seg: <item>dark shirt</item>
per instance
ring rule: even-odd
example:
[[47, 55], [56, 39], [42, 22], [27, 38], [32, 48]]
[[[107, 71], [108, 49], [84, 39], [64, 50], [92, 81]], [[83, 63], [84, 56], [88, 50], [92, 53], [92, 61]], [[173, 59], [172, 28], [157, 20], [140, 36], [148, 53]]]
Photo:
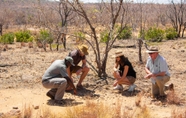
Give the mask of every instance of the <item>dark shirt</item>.
[[73, 59], [73, 61], [76, 67], [78, 65], [80, 61], [85, 59], [85, 55], [83, 56], [81, 56], [81, 55], [77, 49], [72, 51], [69, 53], [69, 57], [70, 55]]
[[136, 73], [132, 65], [128, 59], [127, 59], [124, 64], [125, 65], [118, 64], [121, 66], [119, 68], [120, 72], [120, 76], [122, 76], [124, 71], [124, 66], [129, 66], [128, 72], [126, 76], [131, 76], [135, 78], [136, 78]]

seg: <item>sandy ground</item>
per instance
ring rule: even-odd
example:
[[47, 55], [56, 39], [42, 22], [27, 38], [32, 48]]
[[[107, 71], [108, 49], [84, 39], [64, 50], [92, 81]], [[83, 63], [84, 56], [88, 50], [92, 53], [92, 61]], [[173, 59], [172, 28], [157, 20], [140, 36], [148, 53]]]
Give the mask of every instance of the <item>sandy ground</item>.
[[[186, 69], [185, 67], [186, 63], [186, 40], [182, 39], [179, 40], [162, 42], [155, 45], [158, 45], [161, 51], [161, 55], [165, 57], [169, 66], [171, 75], [171, 80], [166, 84], [174, 83], [174, 87], [176, 96], [180, 103], [179, 105], [171, 104], [166, 101], [152, 101], [150, 95], [151, 85], [150, 80], [145, 80], [144, 77], [145, 73], [144, 68], [145, 63], [148, 56], [149, 55], [145, 53], [145, 49], [143, 45], [142, 52], [142, 58], [144, 63], [140, 64], [138, 61], [138, 48], [127, 48], [122, 46], [125, 45], [137, 44], [135, 41], [118, 41], [114, 44], [121, 47], [114, 48], [109, 52], [109, 56], [107, 64], [107, 72], [110, 77], [112, 77], [114, 59], [111, 57], [115, 51], [115, 50], [119, 49], [123, 50], [125, 54], [129, 59], [132, 63], [137, 73], [137, 79], [136, 83], [137, 87], [133, 93], [127, 92], [128, 86], [124, 86], [124, 91], [119, 93], [112, 90], [113, 78], [107, 78], [108, 86], [105, 81], [100, 81], [100, 80], [92, 69], [87, 76], [83, 83], [85, 90], [79, 91], [77, 96], [75, 96], [71, 93], [65, 93], [64, 99], [69, 104], [64, 107], [51, 105], [51, 100], [45, 95], [47, 91], [41, 84], [41, 78], [44, 72], [49, 66], [53, 60], [58, 59], [63, 59], [68, 53], [70, 51], [75, 48], [75, 44], [71, 43], [67, 44], [68, 50], [61, 49], [58, 52], [54, 51], [49, 51], [49, 48], [46, 53], [41, 49], [34, 47], [35, 48], [22, 47], [17, 43], [12, 45], [8, 45], [8, 50], [0, 52], [0, 97], [0, 115], [8, 112], [12, 110], [20, 110], [24, 109], [25, 105], [29, 105], [36, 109], [34, 112], [40, 112], [41, 109], [47, 108], [54, 112], [59, 112], [63, 111], [67, 108], [82, 105], [84, 105], [88, 99], [95, 102], [104, 102], [107, 104], [112, 106], [116, 104], [118, 101], [121, 102], [122, 108], [131, 111], [135, 110], [137, 107], [135, 102], [139, 98], [138, 95], [141, 91], [144, 93], [141, 99], [141, 104], [147, 106], [151, 114], [152, 118], [171, 118], [171, 112], [176, 109], [186, 109], [186, 103], [185, 105], [186, 95], [186, 81], [185, 83]], [[89, 62], [94, 63], [93, 52], [90, 48], [89, 52], [91, 52], [87, 58]], [[75, 85], [77, 81], [75, 74], [74, 77]], [[167, 93], [171, 91], [166, 91]]]

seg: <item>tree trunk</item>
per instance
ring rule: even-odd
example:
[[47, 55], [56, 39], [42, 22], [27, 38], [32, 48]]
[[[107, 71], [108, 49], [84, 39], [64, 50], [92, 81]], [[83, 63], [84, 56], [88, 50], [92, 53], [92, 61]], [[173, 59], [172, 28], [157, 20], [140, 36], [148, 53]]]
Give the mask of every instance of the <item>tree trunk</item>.
[[58, 52], [59, 48], [59, 41], [61, 34], [59, 34], [57, 38], [56, 44], [57, 42], [56, 49]]
[[4, 25], [0, 24], [0, 34], [2, 37], [2, 26]]
[[182, 39], [184, 36], [184, 32], [186, 28], [185, 26], [182, 31]]
[[138, 40], [139, 52], [139, 62], [142, 63], [143, 63], [142, 58], [141, 50], [143, 42], [142, 39], [140, 39]]
[[185, 28], [186, 30], [186, 21], [184, 24], [184, 27], [182, 31], [182, 37], [183, 39]]
[[52, 51], [52, 46], [50, 42], [49, 46], [50, 44], [50, 51]]

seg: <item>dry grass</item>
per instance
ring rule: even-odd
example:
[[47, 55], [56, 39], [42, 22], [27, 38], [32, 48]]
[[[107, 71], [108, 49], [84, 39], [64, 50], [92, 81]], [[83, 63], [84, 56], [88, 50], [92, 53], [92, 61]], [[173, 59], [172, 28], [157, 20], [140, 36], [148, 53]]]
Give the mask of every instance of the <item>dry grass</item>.
[[174, 109], [171, 113], [171, 118], [186, 118], [186, 109]]
[[137, 118], [151, 118], [150, 112], [147, 106], [145, 105], [141, 107], [140, 108], [138, 112], [140, 113], [137, 114]]
[[[116, 102], [112, 101], [114, 102], [111, 104], [107, 104], [109, 103], [101, 101], [103, 102], [98, 101], [96, 102], [89, 100], [86, 101], [85, 105], [76, 106], [72, 107], [66, 107], [64, 111], [59, 113], [53, 112], [47, 107], [40, 108], [40, 110], [36, 110], [36, 108], [34, 113], [33, 109], [34, 111], [34, 107], [29, 106], [31, 105], [26, 105], [24, 106], [22, 111], [21, 112], [9, 113], [2, 115], [0, 115], [0, 118], [151, 118], [151, 114], [149, 108], [148, 109], [147, 105], [142, 105], [141, 101], [142, 101], [143, 94], [141, 93], [138, 94], [136, 98], [136, 102], [135, 103], [136, 107], [129, 106], [125, 106], [125, 102], [124, 104], [120, 98], [120, 100], [116, 100]], [[175, 109], [171, 112], [171, 117], [174, 118], [185, 118], [186, 116], [186, 110], [184, 109], [181, 110]], [[177, 103], [177, 101], [174, 101], [173, 99], [173, 101]], [[171, 96], [173, 94], [172, 92]]]
[[169, 91], [167, 94], [167, 101], [169, 104], [173, 104], [180, 105], [183, 101], [184, 103], [183, 99], [181, 99], [180, 95], [174, 91]]
[[135, 105], [139, 107], [141, 107], [141, 100], [144, 94], [145, 93], [139, 92], [141, 93], [137, 94], [135, 101]]
[[47, 107], [43, 108], [42, 108], [40, 112], [37, 116], [36, 118], [61, 118], [63, 115], [60, 113], [57, 114], [52, 112], [48, 107], [46, 108]]
[[79, 106], [70, 108], [66, 108], [68, 109], [66, 110], [64, 118], [104, 118], [102, 117], [107, 118], [112, 118], [112, 113], [109, 107], [102, 103], [103, 102], [98, 102], [86, 101], [86, 105], [84, 106]]
[[22, 112], [23, 118], [32, 118], [33, 112], [33, 110], [31, 106], [29, 104], [28, 107], [25, 103], [25, 105]]

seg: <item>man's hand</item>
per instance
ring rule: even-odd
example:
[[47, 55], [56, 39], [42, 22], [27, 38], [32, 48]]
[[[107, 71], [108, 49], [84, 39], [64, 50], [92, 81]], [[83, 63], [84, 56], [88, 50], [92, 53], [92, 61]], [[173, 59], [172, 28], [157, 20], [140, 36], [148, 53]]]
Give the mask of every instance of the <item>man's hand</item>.
[[152, 77], [156, 77], [158, 75], [151, 73], [147, 74], [144, 78], [149, 79]]
[[150, 73], [148, 74], [143, 78], [150, 79], [152, 77], [152, 73]]

